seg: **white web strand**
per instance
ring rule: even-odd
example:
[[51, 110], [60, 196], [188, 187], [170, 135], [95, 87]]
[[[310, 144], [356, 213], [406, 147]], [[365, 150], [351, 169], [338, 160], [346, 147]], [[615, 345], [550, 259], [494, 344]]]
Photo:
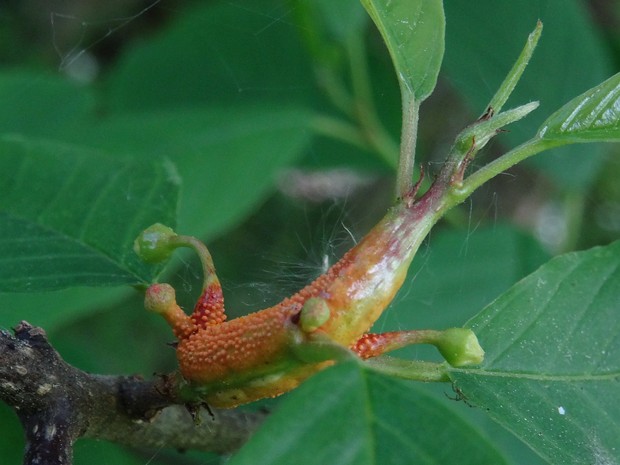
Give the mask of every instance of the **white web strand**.
[[[83, 46], [87, 28], [100, 23], [85, 21], [77, 16], [50, 11], [50, 19], [52, 38], [52, 45], [60, 60], [58, 67], [59, 71], [65, 71], [73, 65], [91, 49], [134, 21], [162, 2], [162, 0], [155, 0], [135, 14], [129, 16], [110, 19], [102, 23], [116, 24], [109, 27], [104, 35], [85, 46]], [[79, 22], [81, 32], [74, 46], [64, 53], [61, 49], [57, 35], [57, 29], [56, 22], [60, 19]]]

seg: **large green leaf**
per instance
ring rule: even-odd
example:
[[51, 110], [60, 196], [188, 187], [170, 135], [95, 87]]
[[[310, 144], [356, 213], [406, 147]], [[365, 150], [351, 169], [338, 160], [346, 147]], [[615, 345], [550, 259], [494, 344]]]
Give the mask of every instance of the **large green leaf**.
[[539, 131], [539, 137], [563, 143], [603, 141], [620, 141], [620, 72], [599, 85], [570, 101], [546, 120]]
[[511, 430], [551, 463], [564, 465], [594, 463], [617, 464], [620, 448], [620, 405], [617, 401], [620, 384], [620, 299], [620, 241], [608, 246], [565, 255], [552, 260], [515, 286], [468, 323], [476, 333], [487, 355], [481, 368], [453, 371], [452, 376], [469, 401], [485, 409], [496, 420]]
[[118, 287], [69, 287], [53, 291], [25, 292], [0, 292], [0, 326], [5, 328], [14, 327], [24, 319], [31, 324], [44, 328], [50, 335], [57, 329], [61, 333], [64, 325], [77, 319], [101, 312], [102, 309], [118, 307], [128, 296], [136, 293], [134, 289], [124, 286]]
[[110, 72], [108, 81], [109, 105], [113, 110], [134, 111], [195, 107], [207, 105], [264, 101], [279, 101], [315, 103], [316, 95], [312, 71], [304, 49], [301, 45], [289, 4], [280, 0], [255, 1], [243, 0], [232, 2], [210, 2], [193, 6], [177, 18], [166, 28], [146, 41], [133, 44], [121, 57], [116, 67]]
[[52, 136], [60, 129], [76, 126], [94, 110], [94, 99], [88, 88], [79, 86], [57, 76], [24, 72], [10, 71], [0, 72], [0, 101], [4, 110], [0, 113], [0, 133], [15, 133], [42, 136]]
[[415, 389], [411, 383], [387, 378], [372, 372], [368, 372], [356, 363], [348, 363], [331, 368], [315, 376], [290, 395], [267, 420], [261, 428], [229, 463], [233, 465], [286, 464], [312, 465], [337, 464], [341, 465], [410, 464], [442, 464], [453, 463], [479, 465], [499, 465], [505, 462], [490, 442], [470, 425], [438, 400]]
[[443, 8], [443, 2], [439, 0], [361, 0], [364, 6], [380, 31], [390, 53], [400, 84], [420, 102], [430, 95], [435, 86], [443, 57], [445, 22]]
[[0, 170], [4, 178], [0, 186], [0, 258], [0, 291], [40, 291], [80, 285], [103, 286], [149, 282], [153, 277], [153, 269], [144, 265], [132, 251], [133, 240], [141, 229], [156, 221], [174, 223], [178, 182], [176, 173], [169, 163], [137, 161], [119, 161], [106, 157], [103, 153], [90, 151], [80, 147], [6, 137], [0, 140]]
[[183, 182], [179, 203], [179, 231], [208, 239], [220, 234], [243, 219], [273, 189], [281, 170], [299, 158], [310, 134], [308, 130], [309, 113], [295, 108], [272, 105], [221, 106], [204, 109], [168, 111], [115, 115], [99, 123], [83, 127], [78, 133], [66, 134], [65, 138], [117, 153], [127, 153], [149, 159], [165, 156], [173, 161]]
[[[445, 3], [447, 22], [444, 68], [445, 75], [469, 105], [474, 114], [481, 114], [517, 57], [529, 33], [540, 19], [544, 24], [543, 33], [533, 58], [507, 104], [516, 105], [536, 100], [541, 102], [540, 108], [499, 137], [512, 146], [531, 138], [549, 115], [573, 98], [601, 82], [614, 72], [605, 45], [596, 34], [590, 15], [582, 0], [515, 0], [499, 4], [494, 0], [477, 0], [474, 7], [470, 0], [450, 0]], [[552, 179], [561, 185], [577, 189], [589, 185], [594, 179], [604, 159], [602, 146], [590, 145], [586, 147], [569, 146], [556, 149], [530, 161]]]

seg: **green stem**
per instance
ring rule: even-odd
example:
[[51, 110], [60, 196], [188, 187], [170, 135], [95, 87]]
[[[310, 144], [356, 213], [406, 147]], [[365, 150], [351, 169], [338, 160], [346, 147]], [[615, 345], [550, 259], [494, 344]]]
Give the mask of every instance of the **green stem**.
[[357, 127], [335, 118], [321, 116], [313, 122], [314, 129], [319, 133], [345, 142], [361, 148], [374, 150], [382, 160], [392, 167], [397, 167], [398, 147], [391, 136], [383, 126], [377, 116], [373, 102], [371, 81], [369, 75], [363, 36], [353, 36], [347, 40], [346, 45], [352, 79], [353, 94], [348, 90], [334, 70], [328, 67], [317, 68], [315, 72], [318, 80], [326, 95], [332, 104], [356, 123]]
[[210, 253], [205, 245], [195, 237], [182, 235], [177, 235], [169, 239], [170, 244], [175, 247], [188, 247], [193, 249], [198, 255], [202, 265], [203, 275], [203, 288], [206, 288], [210, 284], [219, 283], [216, 273], [214, 264]]
[[462, 131], [457, 137], [452, 151], [448, 158], [448, 162], [458, 166], [462, 162], [466, 156], [471, 160], [491, 139], [497, 135], [500, 130], [506, 126], [523, 118], [533, 111], [539, 106], [539, 102], [532, 102], [503, 112], [500, 112], [485, 120], [479, 120]]
[[401, 91], [402, 101], [402, 120], [401, 141], [399, 163], [397, 173], [396, 194], [398, 198], [403, 198], [413, 189], [413, 171], [415, 163], [415, 154], [417, 135], [419, 112], [419, 104], [412, 93], [403, 86]]
[[369, 150], [373, 149], [376, 153], [384, 162], [390, 166], [396, 166], [396, 159], [398, 155], [398, 150], [394, 142], [389, 135], [380, 128], [367, 121], [362, 122], [360, 117], [358, 127], [344, 120], [326, 115], [320, 115], [312, 120], [312, 128], [317, 133], [352, 145], [364, 150]]
[[376, 151], [380, 158], [386, 162], [391, 167], [397, 167], [398, 152], [399, 153], [397, 144], [373, 114], [365, 112], [363, 117], [359, 120], [366, 137], [372, 148]]
[[536, 27], [528, 37], [528, 39], [520, 55], [498, 90], [490, 102], [487, 108], [492, 108], [495, 113], [499, 112], [511, 94], [520, 79], [532, 56], [542, 32], [542, 22], [538, 21]]
[[[364, 101], [364, 97], [352, 97], [331, 70], [325, 69], [317, 71], [317, 75], [328, 98], [337, 108], [357, 123], [357, 127], [344, 121], [327, 116], [319, 116], [313, 123], [314, 129], [321, 134], [338, 139], [364, 149], [373, 149], [385, 163], [393, 167], [397, 166], [398, 147], [377, 118], [373, 110], [374, 106], [368, 104]], [[364, 92], [365, 84], [358, 83], [359, 91]]]
[[362, 149], [368, 149], [368, 145], [364, 133], [356, 126], [342, 119], [326, 115], [319, 115], [313, 119], [311, 125], [314, 131], [318, 134], [342, 141]]
[[368, 64], [366, 58], [366, 49], [363, 34], [350, 34], [346, 41], [346, 46], [351, 74], [351, 81], [356, 103], [360, 104], [366, 113], [376, 115], [376, 110], [373, 101], [372, 87], [369, 74]]
[[342, 112], [351, 118], [355, 118], [355, 105], [354, 100], [344, 85], [331, 69], [322, 67], [324, 68], [317, 68], [315, 71], [319, 84], [332, 104]]
[[460, 203], [470, 196], [476, 189], [489, 180], [525, 159], [541, 152], [563, 144], [560, 142], [541, 139], [537, 137], [526, 142], [486, 165], [465, 179], [461, 185], [451, 190], [451, 206]]
[[560, 250], [562, 252], [567, 252], [575, 249], [578, 243], [580, 234], [582, 227], [584, 215], [584, 211], [586, 204], [583, 193], [575, 191], [570, 191], [565, 195], [564, 202], [564, 207], [566, 214], [566, 222], [567, 234], [561, 245]]
[[357, 121], [368, 143], [387, 164], [393, 167], [397, 167], [398, 148], [394, 141], [380, 121], [375, 107], [364, 39], [362, 34], [354, 34], [347, 39], [346, 44], [352, 83], [355, 121]]
[[387, 356], [383, 356], [367, 360], [364, 362], [368, 367], [377, 372], [403, 379], [426, 382], [450, 382], [447, 366], [442, 364], [420, 361], [413, 361], [400, 359]]

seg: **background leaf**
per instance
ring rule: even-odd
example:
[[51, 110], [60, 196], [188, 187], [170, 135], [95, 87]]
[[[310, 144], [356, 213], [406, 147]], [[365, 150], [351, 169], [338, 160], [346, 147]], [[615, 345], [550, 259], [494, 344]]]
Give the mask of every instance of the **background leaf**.
[[333, 463], [358, 465], [383, 463], [396, 464], [410, 464], [414, 463], [439, 464], [453, 463], [456, 459], [459, 464], [498, 465], [506, 462], [493, 446], [474, 428], [436, 399], [415, 389], [410, 383], [383, 377], [373, 372], [368, 372], [355, 362], [330, 368], [313, 377], [290, 395], [267, 420], [263, 426], [231, 460], [230, 465], [259, 464], [297, 464], [304, 465]]
[[239, 222], [273, 190], [282, 169], [290, 165], [300, 157], [309, 136], [308, 127], [311, 113], [292, 106], [249, 105], [242, 106], [215, 107], [142, 113], [119, 114], [83, 127], [80, 131], [65, 135], [66, 139], [121, 154], [127, 153], [141, 159], [168, 158], [173, 161], [183, 182], [178, 209], [178, 227], [180, 232], [197, 236], [207, 240], [214, 238]]
[[138, 111], [197, 106], [264, 101], [304, 102], [312, 105], [317, 99], [311, 66], [291, 18], [291, 6], [277, 0], [259, 2], [243, 0], [232, 2], [211, 2], [206, 5], [197, 5], [177, 17], [171, 25], [149, 40], [134, 44], [122, 57], [108, 77], [109, 107], [114, 111]]
[[564, 143], [599, 141], [620, 141], [620, 72], [599, 85], [570, 101], [546, 120], [539, 131], [539, 137]]
[[443, 57], [444, 49], [444, 43], [445, 21], [443, 9], [443, 2], [439, 0], [419, 0], [413, 1], [391, 0], [362, 0], [362, 3], [375, 23], [381, 34], [391, 55], [398, 79], [402, 85], [413, 94], [416, 100], [420, 102], [430, 95], [435, 86]]
[[478, 369], [453, 371], [453, 377], [459, 387], [470, 401], [487, 410], [492, 417], [512, 431], [552, 464], [616, 463], [620, 446], [619, 406], [617, 399], [620, 380], [620, 327], [618, 299], [620, 292], [620, 241], [609, 246], [561, 256], [551, 261], [507, 292], [468, 323], [478, 336], [486, 354], [484, 364]]
[[120, 162], [99, 153], [72, 146], [13, 138], [0, 139], [0, 171], [13, 174], [0, 185], [0, 197], [4, 200], [0, 211], [1, 247], [0, 289], [4, 291], [39, 291], [79, 285], [102, 286], [144, 283], [153, 279], [153, 269], [142, 263], [132, 251], [133, 240], [142, 229], [156, 221], [168, 221], [174, 225], [178, 177], [169, 164], [128, 161]]
[[75, 127], [91, 114], [94, 109], [95, 100], [90, 89], [85, 87], [81, 87], [67, 80], [54, 75], [31, 72], [10, 70], [4, 70], [0, 75], [0, 101], [4, 110], [0, 114], [0, 133], [17, 133], [27, 135], [52, 137], [57, 131]]

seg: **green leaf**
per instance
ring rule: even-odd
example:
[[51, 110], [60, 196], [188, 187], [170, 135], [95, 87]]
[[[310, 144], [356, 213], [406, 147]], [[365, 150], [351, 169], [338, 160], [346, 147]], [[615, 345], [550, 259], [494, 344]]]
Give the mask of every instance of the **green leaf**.
[[103, 153], [86, 150], [80, 147], [6, 137], [0, 140], [0, 171], [8, 175], [0, 187], [0, 197], [4, 201], [0, 210], [0, 291], [40, 291], [80, 285], [99, 286], [145, 283], [153, 279], [153, 268], [144, 265], [132, 251], [132, 242], [141, 229], [156, 221], [174, 223], [178, 179], [170, 164], [155, 163], [142, 161], [120, 161], [107, 157]]
[[116, 308], [129, 296], [137, 292], [133, 289], [122, 285], [122, 287], [70, 287], [53, 291], [25, 292], [0, 292], [0, 325], [5, 328], [14, 327], [24, 319], [33, 325], [44, 328], [49, 335], [56, 331], [63, 332], [64, 326], [68, 323], [92, 314], [97, 314], [104, 308]]
[[208, 105], [266, 101], [304, 102], [314, 106], [317, 100], [313, 70], [299, 39], [299, 33], [292, 18], [290, 4], [277, 0], [260, 1], [243, 0], [232, 2], [210, 2], [189, 8], [166, 28], [146, 41], [136, 43], [121, 57], [117, 66], [110, 72], [108, 81], [109, 99], [108, 104], [113, 111], [145, 111], [172, 108], [184, 108]]
[[[582, 0], [515, 0], [499, 4], [496, 0], [478, 0], [473, 9], [471, 0], [451, 0], [444, 3], [448, 25], [446, 32], [446, 53], [443, 69], [445, 76], [463, 97], [475, 115], [481, 113], [517, 58], [528, 35], [539, 19], [544, 23], [544, 31], [531, 62], [508, 102], [509, 105], [518, 105], [533, 101], [540, 101], [540, 108], [499, 137], [509, 146], [515, 146], [532, 137], [546, 118], [554, 111], [576, 96], [601, 82], [614, 72], [605, 45], [596, 34], [596, 28]], [[602, 146], [589, 145], [587, 156], [583, 156], [584, 147], [570, 146], [559, 148], [527, 162], [533, 164], [561, 186], [577, 189], [588, 186], [595, 179], [604, 160]]]
[[326, 370], [313, 377], [288, 396], [246, 445], [230, 460], [230, 465], [291, 464], [307, 465], [320, 464], [358, 465], [383, 463], [390, 464], [444, 464], [451, 463], [484, 465], [489, 464], [498, 465], [505, 462], [492, 445], [469, 424], [436, 399], [415, 389], [410, 383], [385, 377], [364, 369], [356, 363], [347, 363]]
[[420, 102], [429, 96], [436, 84], [437, 78], [443, 57], [445, 22], [443, 8], [443, 2], [439, 0], [360, 0], [379, 30], [389, 50], [402, 89], [413, 95], [416, 101]]
[[53, 136], [58, 130], [74, 126], [90, 114], [94, 108], [94, 98], [86, 87], [82, 87], [56, 76], [14, 71], [0, 72], [0, 101], [4, 110], [0, 113], [0, 133], [15, 133], [42, 136]]
[[452, 377], [469, 401], [487, 410], [494, 419], [511, 430], [539, 454], [553, 464], [616, 463], [620, 449], [620, 405], [617, 400], [620, 384], [620, 322], [618, 315], [620, 288], [620, 241], [609, 246], [595, 248], [585, 252], [567, 254], [554, 259], [511, 289], [469, 322], [486, 352], [486, 360], [480, 368], [467, 370], [452, 370]]
[[165, 157], [173, 161], [183, 181], [179, 202], [178, 231], [208, 239], [220, 234], [240, 221], [262, 201], [267, 193], [273, 189], [281, 170], [299, 158], [309, 136], [308, 125], [311, 113], [292, 107], [282, 107], [273, 104], [218, 107], [204, 109], [168, 111], [115, 115], [97, 124], [86, 126], [76, 133], [65, 135], [68, 139], [117, 153], [127, 152], [145, 159]]
[[539, 131], [539, 138], [565, 143], [604, 141], [620, 141], [620, 72], [592, 89], [575, 98], [553, 114], [544, 122]]

